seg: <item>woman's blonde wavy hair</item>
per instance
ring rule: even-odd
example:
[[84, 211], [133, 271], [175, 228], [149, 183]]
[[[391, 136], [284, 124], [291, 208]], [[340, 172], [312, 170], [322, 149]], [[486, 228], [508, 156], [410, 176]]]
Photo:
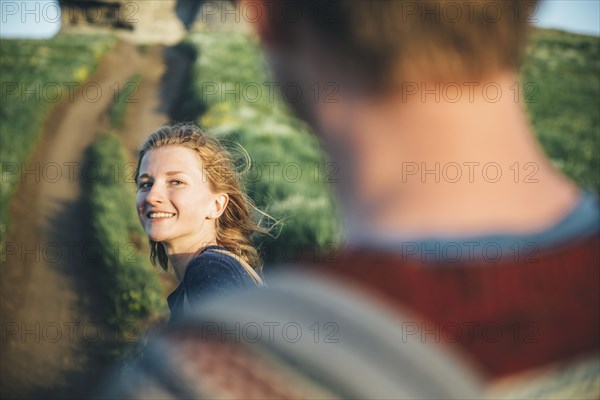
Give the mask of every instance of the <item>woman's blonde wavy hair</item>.
[[[152, 133], [139, 149], [138, 159], [135, 176], [137, 181], [139, 175], [141, 162], [145, 154], [151, 150], [166, 146], [175, 145], [186, 147], [196, 152], [202, 161], [205, 173], [211, 189], [214, 193], [226, 193], [229, 197], [225, 210], [216, 221], [216, 236], [217, 244], [226, 248], [244, 260], [256, 270], [260, 272], [262, 268], [262, 261], [257, 250], [253, 245], [251, 236], [255, 233], [269, 233], [252, 217], [252, 212], [269, 217], [265, 213], [257, 209], [250, 198], [243, 191], [231, 153], [224, 148], [216, 138], [207, 135], [198, 127], [192, 124], [177, 124], [163, 126]], [[164, 270], [168, 270], [168, 259], [165, 247], [162, 243], [150, 240], [151, 253], [150, 257], [153, 264], [159, 264]]]

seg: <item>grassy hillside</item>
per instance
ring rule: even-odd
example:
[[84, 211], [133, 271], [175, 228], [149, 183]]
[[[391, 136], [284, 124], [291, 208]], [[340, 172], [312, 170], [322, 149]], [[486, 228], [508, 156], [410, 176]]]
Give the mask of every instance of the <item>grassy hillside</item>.
[[[340, 233], [336, 210], [327, 184], [336, 174], [334, 166], [326, 162], [314, 138], [303, 124], [292, 116], [273, 93], [278, 94], [267, 77], [256, 39], [245, 34], [203, 33], [191, 34], [186, 43], [195, 47], [199, 56], [195, 64], [194, 102], [204, 104], [207, 110], [199, 121], [200, 125], [231, 143], [240, 143], [252, 156], [252, 168], [245, 175], [247, 186], [256, 203], [277, 218], [283, 219], [284, 226], [279, 238], [266, 240], [267, 260], [293, 260], [296, 248], [309, 249], [329, 249], [339, 243]], [[537, 30], [528, 48], [522, 71], [521, 98], [525, 98], [528, 111], [543, 146], [556, 166], [582, 186], [600, 193], [599, 152], [600, 41], [596, 38], [549, 30]]]
[[600, 39], [596, 37], [584, 36], [553, 30], [536, 30], [527, 51], [527, 57], [522, 69], [523, 84], [532, 83], [525, 94], [528, 98], [527, 107], [537, 134], [545, 150], [555, 164], [580, 185], [600, 193]]
[[[328, 185], [336, 176], [335, 166], [326, 162], [316, 141], [304, 124], [293, 117], [278, 100], [278, 93], [267, 76], [256, 38], [244, 34], [223, 32], [191, 34], [183, 45], [196, 49], [198, 56], [194, 70], [193, 98], [189, 102], [207, 108], [198, 123], [224, 140], [239, 156], [239, 167], [251, 196], [260, 207], [284, 223], [279, 237], [264, 239], [267, 260], [293, 260], [301, 253], [318, 249], [330, 249], [340, 242], [340, 227]], [[543, 146], [555, 164], [580, 185], [600, 193], [599, 159], [600, 99], [600, 42], [597, 38], [550, 30], [537, 30], [530, 44], [522, 71], [522, 92], [535, 129]], [[116, 41], [111, 36], [82, 36], [61, 34], [50, 40], [0, 40], [0, 65], [2, 72], [2, 92], [3, 106], [0, 110], [0, 154], [2, 165], [0, 232], [6, 232], [8, 201], [19, 178], [13, 167], [25, 161], [33, 149], [44, 119], [55, 101], [56, 83], [83, 82], [89, 75], [98, 60]], [[236, 143], [241, 144], [251, 156], [250, 164], [237, 149]], [[37, 86], [43, 90], [40, 95], [32, 94]]]
[[[277, 91], [266, 74], [256, 39], [252, 36], [236, 33], [199, 33], [189, 36], [187, 43], [197, 47], [199, 56], [195, 66], [194, 92], [198, 102], [203, 102], [207, 109], [198, 124], [223, 140], [239, 158], [239, 169], [250, 195], [260, 208], [282, 222], [272, 231], [278, 237], [266, 237], [262, 240], [265, 262], [292, 261], [302, 256], [310, 256], [318, 250], [329, 250], [340, 243], [340, 227], [328, 183], [337, 176], [332, 165], [324, 161], [319, 145], [306, 126], [291, 115], [287, 108], [277, 100]], [[251, 161], [236, 146], [239, 142], [248, 153]]]
[[27, 161], [41, 132], [43, 123], [53, 105], [70, 97], [75, 88], [86, 80], [94, 69], [102, 56], [117, 42], [112, 35], [76, 35], [62, 33], [51, 39], [36, 40], [14, 39], [0, 39], [0, 59], [2, 107], [0, 109], [0, 158], [2, 162], [2, 174], [0, 196], [0, 232], [3, 236], [7, 230], [8, 220], [8, 203], [20, 178], [19, 171], [22, 163]]

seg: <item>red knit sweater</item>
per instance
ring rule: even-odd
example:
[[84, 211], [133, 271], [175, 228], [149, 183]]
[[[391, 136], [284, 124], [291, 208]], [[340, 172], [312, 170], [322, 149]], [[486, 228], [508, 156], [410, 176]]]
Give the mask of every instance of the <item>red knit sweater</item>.
[[545, 252], [525, 260], [491, 264], [484, 261], [465, 264], [431, 265], [394, 253], [358, 248], [342, 252], [335, 260], [311, 265], [317, 273], [324, 273], [370, 293], [401, 310], [411, 309], [421, 317], [406, 326], [406, 334], [419, 334], [425, 340], [455, 343], [461, 346], [490, 377], [497, 377], [599, 351], [600, 337], [600, 235], [591, 239]]

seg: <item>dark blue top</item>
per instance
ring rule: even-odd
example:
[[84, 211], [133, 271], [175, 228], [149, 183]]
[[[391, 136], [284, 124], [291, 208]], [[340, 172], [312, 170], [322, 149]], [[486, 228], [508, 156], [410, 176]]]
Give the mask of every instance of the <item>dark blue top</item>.
[[212, 245], [205, 248], [191, 260], [186, 269], [183, 279], [175, 290], [168, 296], [167, 300], [171, 315], [169, 323], [179, 320], [184, 314], [184, 293], [186, 293], [189, 304], [192, 308], [207, 296], [233, 291], [238, 288], [255, 287], [256, 285], [251, 277], [242, 265], [231, 256], [220, 253], [214, 250], [226, 250], [221, 246]]

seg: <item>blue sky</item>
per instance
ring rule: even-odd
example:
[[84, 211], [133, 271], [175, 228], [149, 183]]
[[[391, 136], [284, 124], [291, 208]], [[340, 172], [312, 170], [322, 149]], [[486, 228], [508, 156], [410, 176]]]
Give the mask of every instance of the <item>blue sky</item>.
[[600, 36], [600, 0], [546, 0], [541, 3], [539, 10], [534, 17], [539, 20], [537, 26], [556, 28], [573, 32]]
[[46, 38], [54, 36], [60, 28], [60, 8], [57, 0], [32, 0], [26, 1], [4, 0], [0, 0], [0, 37], [7, 38], [12, 37], [35, 38]]
[[[53, 36], [60, 28], [60, 19], [59, 8], [56, 0], [0, 0], [0, 37], [35, 37], [40, 38]], [[538, 19], [538, 26], [557, 28], [573, 32], [600, 36], [600, 0], [542, 0], [540, 7], [532, 14], [532, 19]]]

